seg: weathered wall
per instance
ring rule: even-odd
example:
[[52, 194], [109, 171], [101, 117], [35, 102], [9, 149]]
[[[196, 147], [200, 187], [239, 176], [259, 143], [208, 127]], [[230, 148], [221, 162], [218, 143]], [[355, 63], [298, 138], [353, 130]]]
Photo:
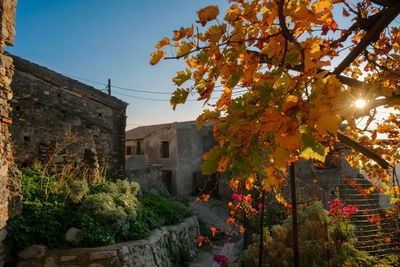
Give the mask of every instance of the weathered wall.
[[11, 103], [13, 108], [12, 117], [14, 122], [10, 129], [12, 133], [15, 146], [15, 160], [20, 165], [30, 165], [37, 161], [42, 161], [46, 159], [45, 153], [54, 146], [56, 140], [60, 141], [64, 137], [66, 129], [71, 126], [71, 131], [79, 137], [83, 144], [75, 147], [78, 154], [83, 155], [84, 148], [94, 148], [101, 166], [110, 168], [112, 177], [123, 179], [125, 178], [124, 172], [125, 148], [124, 138], [125, 134], [125, 117], [126, 103], [105, 94], [96, 89], [69, 78], [43, 67], [18, 57], [13, 56], [15, 67], [15, 74], [11, 85], [14, 91], [14, 98]]
[[[143, 145], [143, 149], [144, 153], [147, 157], [149, 166], [150, 165], [158, 164], [162, 166], [162, 170], [171, 172], [171, 176], [172, 182], [170, 190], [172, 195], [176, 195], [177, 191], [176, 175], [177, 171], [177, 152], [176, 129], [176, 123], [167, 126], [161, 129], [155, 131], [144, 138]], [[161, 158], [161, 141], [169, 141], [169, 158]]]
[[192, 121], [190, 122], [185, 122], [177, 123], [176, 129], [177, 135], [178, 159], [178, 167], [176, 181], [177, 179], [177, 191], [179, 195], [189, 195], [200, 187], [203, 187], [206, 177], [201, 174], [201, 165], [203, 160], [202, 158], [203, 154], [207, 152], [215, 145], [215, 141], [212, 135], [212, 126], [210, 125], [204, 126], [200, 131], [196, 128], [197, 122]]
[[18, 170], [12, 167], [11, 138], [10, 136], [9, 127], [12, 121], [9, 117], [11, 109], [9, 102], [13, 98], [13, 93], [9, 85], [11, 81], [13, 74], [12, 60], [9, 56], [5, 54], [4, 49], [6, 46], [13, 45], [13, 41], [15, 32], [15, 15], [17, 0], [1, 0], [0, 3], [0, 130], [0, 217], [0, 266], [4, 265], [5, 254], [2, 242], [6, 235], [5, 225], [9, 217], [13, 217], [18, 210], [21, 196], [18, 192], [20, 187], [20, 183]]
[[[186, 196], [197, 190], [204, 185], [206, 177], [201, 174], [202, 155], [210, 150], [216, 143], [213, 137], [212, 130], [212, 125], [205, 126], [199, 131], [196, 127], [197, 122], [193, 121], [187, 122], [178, 122], [164, 126], [164, 127], [156, 130], [144, 138], [143, 143], [143, 150], [148, 160], [148, 164], [161, 164], [164, 178], [164, 180], [170, 179], [167, 177], [171, 174], [171, 186], [170, 191], [172, 195], [179, 196]], [[169, 141], [169, 158], [161, 158], [161, 141]], [[171, 172], [169, 175], [167, 171]]]
[[195, 216], [183, 220], [185, 221], [178, 225], [162, 227], [160, 230], [156, 229], [148, 239], [117, 244], [110, 246], [91, 248], [81, 248], [60, 250], [58, 249], [49, 249], [44, 246], [32, 246], [19, 253], [19, 264], [16, 266], [42, 266], [46, 267], [67, 266], [87, 266], [91, 267], [126, 266], [138, 267], [159, 266], [167, 267], [174, 266], [170, 254], [179, 253], [179, 250], [183, 250], [193, 256], [195, 255], [196, 241], [199, 235], [199, 228], [197, 220]]
[[170, 196], [169, 192], [162, 180], [162, 165], [149, 165], [142, 168], [131, 169], [127, 169], [126, 174], [128, 180], [137, 182], [143, 188], [157, 195]]

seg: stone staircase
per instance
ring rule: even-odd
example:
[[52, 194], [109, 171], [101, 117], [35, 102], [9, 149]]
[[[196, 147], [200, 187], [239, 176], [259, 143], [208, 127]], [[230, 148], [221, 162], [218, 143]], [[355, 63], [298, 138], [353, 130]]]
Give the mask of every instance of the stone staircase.
[[[352, 224], [356, 225], [356, 231], [357, 239], [356, 248], [360, 250], [368, 252], [372, 255], [383, 256], [395, 253], [399, 253], [399, 243], [400, 239], [398, 231], [398, 226], [396, 226], [396, 221], [393, 216], [386, 216], [386, 213], [384, 209], [380, 208], [380, 194], [375, 190], [369, 194], [361, 193], [373, 186], [373, 185], [369, 180], [360, 175], [355, 178], [351, 178], [346, 182], [337, 186], [340, 200], [346, 205], [355, 205], [359, 208], [359, 212], [351, 217]], [[397, 225], [399, 222], [397, 218]]]

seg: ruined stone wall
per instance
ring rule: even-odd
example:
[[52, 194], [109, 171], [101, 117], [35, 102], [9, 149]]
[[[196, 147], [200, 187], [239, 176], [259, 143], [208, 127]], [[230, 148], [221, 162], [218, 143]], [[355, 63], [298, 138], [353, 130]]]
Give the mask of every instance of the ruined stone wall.
[[[12, 102], [12, 118], [14, 122], [10, 128], [15, 146], [15, 160], [19, 166], [28, 166], [36, 162], [45, 162], [56, 142], [61, 143], [65, 136], [65, 132], [70, 128], [72, 135], [76, 135], [79, 139], [78, 145], [72, 146], [72, 151], [67, 151], [82, 156], [87, 148], [95, 150], [100, 166], [111, 169], [110, 175], [114, 178], [124, 179], [125, 121], [126, 103], [105, 94], [96, 89], [61, 75], [43, 67], [20, 58], [13, 56], [15, 67], [15, 73], [11, 86], [14, 91], [14, 98]], [[67, 159], [61, 157], [57, 158], [58, 163], [62, 163]]]
[[12, 59], [4, 53], [5, 46], [13, 45], [13, 40], [15, 32], [15, 22], [16, 0], [1, 0], [0, 3], [0, 156], [0, 242], [0, 266], [4, 265], [5, 254], [2, 242], [6, 235], [5, 225], [9, 217], [13, 217], [18, 210], [13, 206], [9, 207], [9, 204], [18, 206], [20, 201], [20, 194], [15, 194], [20, 186], [18, 171], [14, 169], [12, 164], [11, 143], [10, 133], [8, 128], [13, 121], [8, 117], [11, 110], [9, 102], [12, 98], [13, 94], [9, 86], [13, 75]]

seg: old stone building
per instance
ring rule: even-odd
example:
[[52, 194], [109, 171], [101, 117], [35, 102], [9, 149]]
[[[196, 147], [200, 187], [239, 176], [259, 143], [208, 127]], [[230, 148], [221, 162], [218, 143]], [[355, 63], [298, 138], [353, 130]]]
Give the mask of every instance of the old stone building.
[[8, 219], [16, 214], [20, 208], [21, 203], [20, 184], [20, 177], [18, 171], [13, 164], [11, 149], [11, 139], [9, 129], [12, 120], [8, 117], [11, 110], [9, 102], [13, 96], [12, 90], [9, 86], [13, 75], [12, 60], [4, 51], [4, 48], [13, 44], [15, 32], [15, 22], [16, 0], [2, 0], [0, 3], [0, 130], [0, 208], [0, 266], [4, 266], [5, 256], [4, 247], [2, 243], [7, 233], [5, 226]]
[[196, 127], [196, 121], [189, 121], [187, 122], [179, 122], [139, 127], [126, 132], [126, 157], [128, 158], [133, 155], [145, 155], [147, 158], [147, 164], [152, 165], [161, 165], [162, 169], [162, 178], [169, 192], [173, 195], [189, 195], [203, 185], [206, 177], [201, 174], [202, 155], [210, 150], [216, 144], [212, 132], [212, 125], [205, 126], [199, 131]]
[[[75, 146], [73, 152], [82, 157], [87, 151], [94, 152], [97, 157], [100, 166], [109, 169], [109, 174], [114, 178], [124, 178], [124, 163], [126, 112], [127, 103], [87, 85], [67, 77], [41, 66], [16, 56], [12, 56], [14, 61], [15, 71], [11, 86], [14, 91], [14, 98], [11, 102], [12, 106], [12, 125], [10, 129], [13, 136], [15, 161], [21, 166], [28, 166], [36, 162], [45, 161], [57, 141], [59, 143], [64, 141], [66, 132], [70, 130], [71, 134], [76, 136], [79, 140]], [[61, 155], [56, 160], [61, 163], [65, 160]]]

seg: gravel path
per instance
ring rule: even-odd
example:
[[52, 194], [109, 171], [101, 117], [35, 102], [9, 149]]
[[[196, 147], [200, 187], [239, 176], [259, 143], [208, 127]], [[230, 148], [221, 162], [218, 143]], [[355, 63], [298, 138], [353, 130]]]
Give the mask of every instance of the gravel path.
[[[229, 210], [227, 204], [227, 202], [210, 198], [207, 202], [203, 202], [193, 203], [196, 198], [192, 198], [191, 201], [193, 210], [197, 215], [199, 220], [200, 220], [205, 224], [207, 228], [214, 227], [218, 229], [223, 228], [227, 230], [226, 222], [229, 217]], [[237, 229], [232, 234], [232, 239], [230, 243], [224, 244], [222, 248], [218, 250], [211, 248], [211, 246], [207, 244], [203, 244], [203, 246], [199, 247], [196, 258], [190, 267], [199, 267], [203, 266], [212, 267], [220, 267], [213, 259], [213, 255], [229, 255], [230, 259], [239, 259], [242, 251], [243, 245], [242, 236]], [[235, 262], [233, 266], [240, 266], [239, 261]]]

